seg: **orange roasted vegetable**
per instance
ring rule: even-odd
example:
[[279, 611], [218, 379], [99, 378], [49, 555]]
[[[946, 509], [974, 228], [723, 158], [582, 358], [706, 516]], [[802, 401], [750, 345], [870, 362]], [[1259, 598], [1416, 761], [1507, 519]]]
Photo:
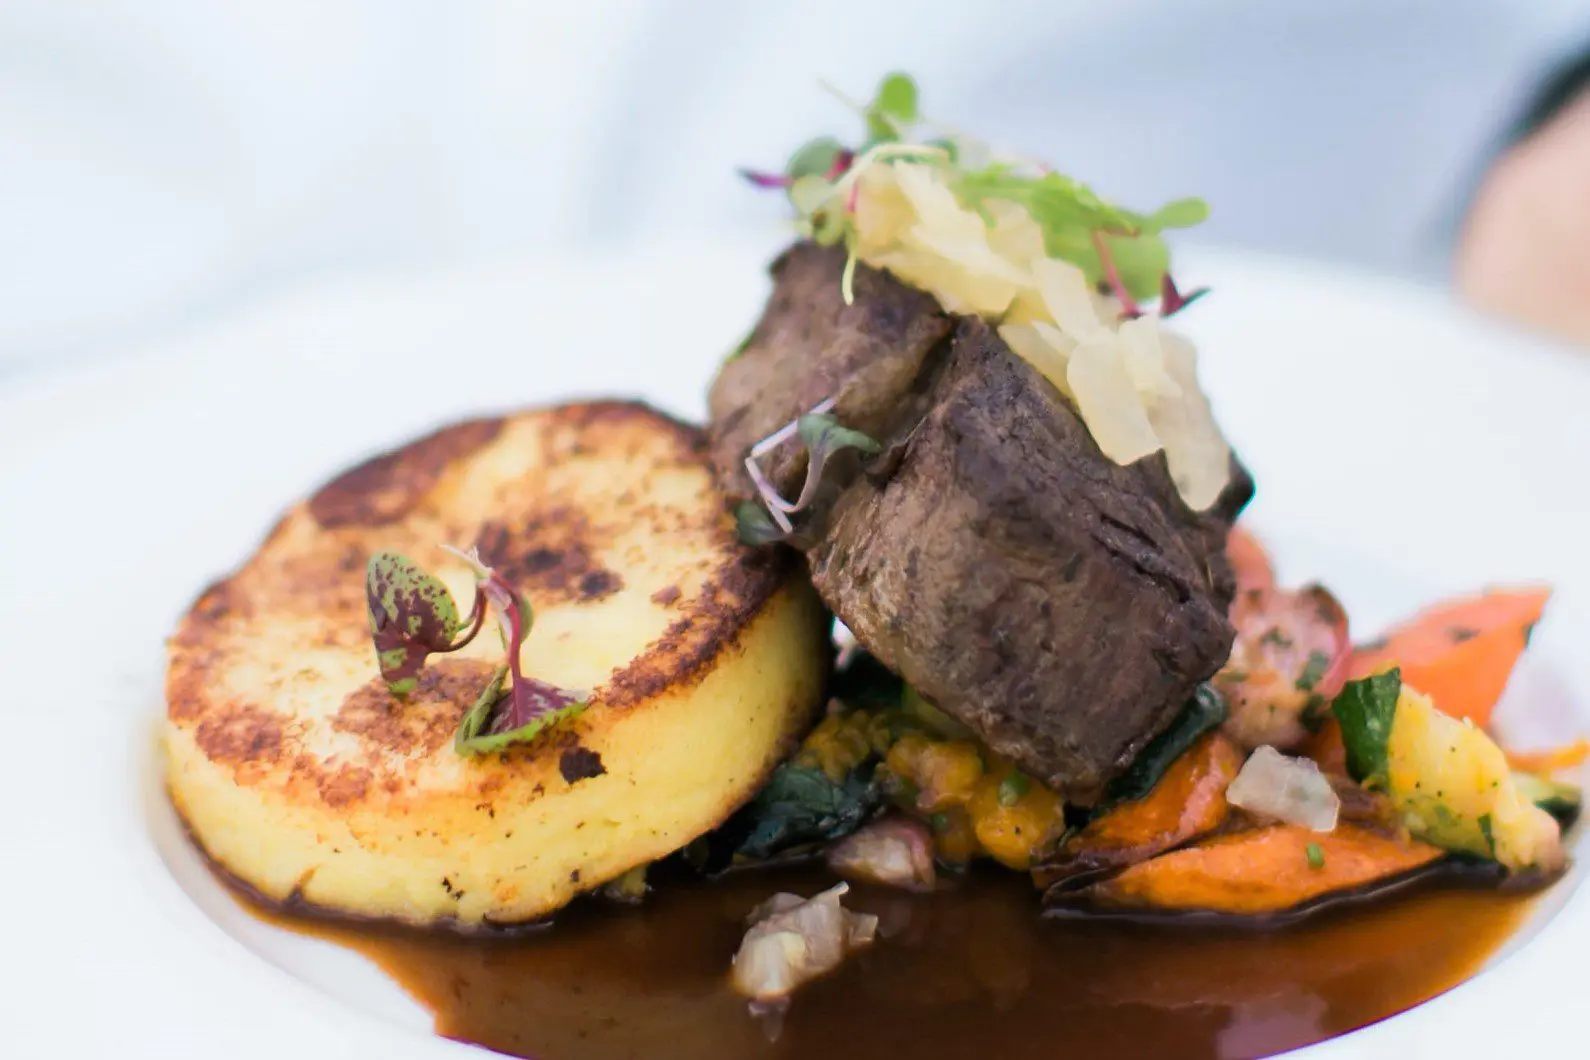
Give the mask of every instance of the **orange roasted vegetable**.
[[1075, 901], [1108, 910], [1221, 913], [1246, 916], [1285, 913], [1336, 892], [1344, 892], [1394, 880], [1442, 857], [1442, 852], [1433, 846], [1344, 822], [1331, 833], [1318, 833], [1296, 825], [1275, 825], [1217, 837], [1134, 865], [1113, 877], [1059, 898], [1067, 905]]
[[1172, 764], [1147, 796], [1109, 809], [1065, 843], [1052, 862], [1033, 868], [1034, 881], [1042, 890], [1067, 880], [1074, 883], [1151, 858], [1219, 828], [1231, 811], [1224, 792], [1243, 764], [1243, 755], [1232, 741], [1217, 731], [1201, 738]]
[[1519, 751], [1503, 749], [1511, 770], [1544, 775], [1577, 767], [1590, 758], [1590, 740], [1582, 737], [1569, 744], [1552, 748]]
[[1359, 648], [1352, 658], [1350, 675], [1354, 680], [1394, 665], [1401, 667], [1403, 682], [1430, 697], [1442, 713], [1484, 726], [1500, 697], [1533, 628], [1540, 619], [1552, 591], [1546, 587], [1511, 590], [1490, 590], [1481, 595], [1460, 598], [1434, 605], [1389, 631], [1382, 639]]
[[1325, 774], [1347, 775], [1346, 752], [1339, 722], [1332, 716], [1324, 720], [1316, 732], [1311, 734], [1299, 749], [1301, 755], [1313, 760]]

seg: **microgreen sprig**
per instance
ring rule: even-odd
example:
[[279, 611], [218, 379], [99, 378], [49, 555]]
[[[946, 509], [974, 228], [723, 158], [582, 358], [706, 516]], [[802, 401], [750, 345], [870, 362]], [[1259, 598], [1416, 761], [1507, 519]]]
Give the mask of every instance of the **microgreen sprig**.
[[[735, 510], [738, 535], [742, 541], [753, 546], [787, 540], [796, 530], [792, 517], [804, 513], [817, 497], [825, 471], [834, 456], [849, 448], [869, 456], [881, 451], [881, 444], [863, 432], [845, 427], [832, 415], [833, 399], [827, 399], [752, 447], [744, 465], [760, 500], [743, 501]], [[807, 451], [806, 475], [799, 496], [793, 501], [785, 499], [767, 477], [760, 464], [761, 459], [792, 438], [798, 438]]]
[[[453, 744], [460, 755], [492, 753], [531, 739], [551, 725], [580, 713], [587, 705], [580, 696], [523, 674], [520, 653], [535, 616], [528, 598], [492, 568], [483, 563], [475, 549], [466, 552], [444, 545], [443, 549], [465, 562], [476, 576], [475, 597], [467, 620], [459, 620], [457, 607], [445, 585], [410, 558], [388, 550], [372, 555], [367, 565], [366, 586], [369, 621], [381, 674], [393, 695], [402, 698], [413, 692], [428, 655], [456, 651], [470, 643], [482, 628], [488, 608], [495, 612], [507, 657], [462, 720]], [[503, 694], [504, 679], [510, 679], [508, 692]]]
[[1146, 215], [1108, 202], [1086, 185], [1040, 164], [999, 161], [973, 166], [968, 159], [985, 155], [967, 138], [953, 134], [913, 141], [912, 137], [926, 122], [919, 110], [917, 85], [907, 74], [891, 73], [881, 81], [871, 102], [857, 104], [829, 85], [823, 85], [863, 119], [868, 140], [852, 152], [831, 136], [808, 141], [791, 156], [782, 174], [742, 171], [756, 186], [784, 188], [797, 212], [797, 232], [823, 246], [845, 245], [849, 253], [841, 282], [845, 301], [851, 304], [857, 259], [854, 219], [860, 179], [871, 166], [905, 160], [936, 166], [961, 204], [988, 216], [987, 203], [1006, 200], [1024, 208], [1042, 232], [1047, 254], [1079, 266], [1090, 281], [1114, 293], [1126, 317], [1141, 315], [1140, 301], [1158, 297], [1161, 316], [1173, 315], [1205, 291], [1182, 297], [1169, 277], [1169, 254], [1160, 233], [1196, 225], [1208, 218], [1208, 206], [1198, 198], [1177, 199]]

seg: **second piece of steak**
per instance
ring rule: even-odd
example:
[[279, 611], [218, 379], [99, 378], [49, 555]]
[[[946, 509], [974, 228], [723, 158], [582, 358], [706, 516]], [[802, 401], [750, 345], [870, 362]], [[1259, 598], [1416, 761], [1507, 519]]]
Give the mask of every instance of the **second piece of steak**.
[[[1068, 401], [979, 319], [946, 316], [932, 299], [874, 271], [860, 269], [853, 306], [839, 296], [840, 253], [799, 245], [775, 264], [775, 295], [745, 351], [725, 367], [711, 393], [714, 455], [722, 480], [736, 499], [753, 495], [742, 463], [749, 447], [825, 397], [833, 397], [838, 420], [880, 439], [885, 453], [830, 485], [800, 540], [821, 596], [870, 651], [935, 703], [970, 726], [985, 742], [1077, 803], [1091, 803], [1226, 658], [1234, 635], [1226, 616], [1233, 587], [1223, 549], [1230, 522], [1251, 494], [1251, 483], [1234, 461], [1232, 483], [1210, 512], [1192, 513], [1174, 488], [1162, 452], [1125, 467], [1106, 459]], [[774, 485], [793, 496], [805, 467], [796, 445], [766, 461]]]

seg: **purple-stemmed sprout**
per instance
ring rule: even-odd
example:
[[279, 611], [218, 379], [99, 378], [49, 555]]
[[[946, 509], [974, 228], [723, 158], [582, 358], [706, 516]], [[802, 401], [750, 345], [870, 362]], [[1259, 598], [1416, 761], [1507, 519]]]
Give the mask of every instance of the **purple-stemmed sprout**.
[[1162, 317], [1172, 316], [1208, 293], [1210, 289], [1207, 286], [1196, 288], [1184, 295], [1179, 291], [1170, 273], [1166, 272], [1162, 278], [1159, 311]]
[[[447, 545], [442, 548], [469, 565], [477, 579], [477, 604], [495, 609], [507, 656], [506, 666], [501, 668], [464, 718], [455, 737], [455, 749], [463, 754], [474, 755], [491, 753], [531, 739], [552, 724], [580, 713], [588, 705], [581, 696], [522, 673], [521, 650], [533, 623], [534, 613], [531, 603], [496, 570], [484, 564], [474, 548], [467, 553]], [[506, 698], [500, 691], [505, 674], [510, 682]]]
[[[476, 550], [465, 553], [444, 545], [445, 550], [465, 561], [476, 575], [476, 593], [469, 615], [461, 621], [454, 600], [444, 584], [407, 557], [394, 552], [377, 552], [367, 563], [366, 588], [370, 627], [381, 673], [393, 695], [402, 699], [414, 690], [428, 655], [457, 651], [472, 641], [482, 628], [488, 608], [495, 609], [507, 657], [466, 714], [455, 738], [455, 750], [468, 755], [491, 753], [531, 739], [547, 727], [582, 711], [587, 705], [579, 695], [523, 674], [519, 654], [533, 622], [533, 610], [527, 598], [494, 570], [481, 562]], [[511, 679], [508, 694], [502, 693], [504, 679]]]
[[1122, 316], [1128, 319], [1135, 319], [1142, 315], [1142, 310], [1130, 293], [1122, 279], [1108, 245], [1105, 231], [1095, 230], [1090, 234], [1099, 258], [1109, 288], [1121, 306]]
[[[735, 510], [739, 537], [747, 544], [755, 546], [787, 539], [796, 530], [791, 517], [806, 511], [817, 497], [826, 467], [833, 456], [844, 449], [855, 449], [866, 455], [874, 455], [881, 451], [880, 444], [865, 433], [844, 427], [831, 413], [836, 401], [830, 397], [754, 445], [745, 460], [745, 468], [760, 501], [743, 501]], [[793, 501], [783, 498], [760, 465], [761, 458], [797, 435], [807, 451], [806, 476], [799, 496]]]

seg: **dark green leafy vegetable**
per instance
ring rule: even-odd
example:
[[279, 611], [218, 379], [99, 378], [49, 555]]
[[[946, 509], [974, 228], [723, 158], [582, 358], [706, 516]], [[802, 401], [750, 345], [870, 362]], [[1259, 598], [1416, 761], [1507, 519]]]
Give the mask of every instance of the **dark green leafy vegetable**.
[[1227, 717], [1227, 706], [1223, 698], [1213, 687], [1206, 684], [1199, 687], [1192, 698], [1169, 727], [1143, 749], [1127, 771], [1113, 781], [1106, 790], [1105, 805], [1141, 799], [1150, 792], [1173, 763], [1201, 737], [1219, 727]]
[[864, 824], [883, 805], [883, 795], [874, 780], [874, 765], [870, 762], [850, 774], [840, 783], [835, 783], [820, 769], [785, 763], [779, 766], [766, 786], [736, 816], [743, 835], [733, 850], [737, 860], [761, 861], [846, 836]]
[[1385, 787], [1388, 771], [1388, 743], [1394, 722], [1397, 702], [1401, 692], [1400, 670], [1391, 670], [1347, 683], [1331, 707], [1341, 727], [1349, 776], [1367, 787]]

